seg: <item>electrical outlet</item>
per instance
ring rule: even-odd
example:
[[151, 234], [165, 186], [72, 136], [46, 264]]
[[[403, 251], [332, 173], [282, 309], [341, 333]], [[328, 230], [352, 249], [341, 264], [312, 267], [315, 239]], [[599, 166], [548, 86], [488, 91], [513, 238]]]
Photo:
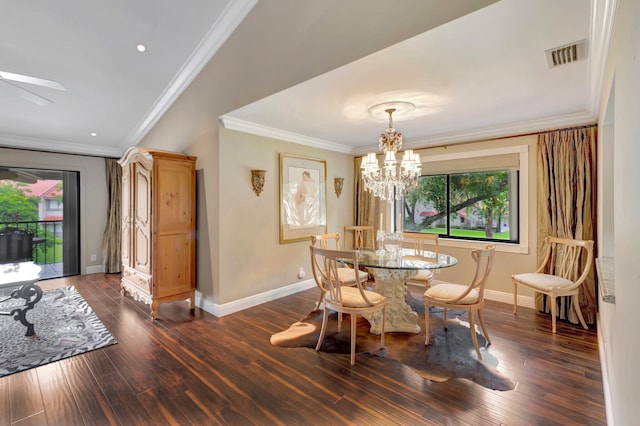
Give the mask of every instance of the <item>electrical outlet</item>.
[[93, 263], [94, 260], [95, 262], [97, 258], [96, 255], [97, 254], [91, 254], [90, 259]]

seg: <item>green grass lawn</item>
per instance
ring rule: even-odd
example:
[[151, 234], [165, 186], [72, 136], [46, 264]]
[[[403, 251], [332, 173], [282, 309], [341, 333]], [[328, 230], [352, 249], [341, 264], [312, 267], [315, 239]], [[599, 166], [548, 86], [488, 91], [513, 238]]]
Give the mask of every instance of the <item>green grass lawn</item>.
[[37, 264], [47, 264], [61, 262], [63, 261], [63, 250], [61, 242], [57, 242], [53, 247], [46, 247], [46, 251], [44, 247], [39, 247], [34, 250], [34, 262]]
[[[467, 237], [476, 239], [481, 238], [486, 238], [486, 234], [484, 230], [477, 230], [455, 229], [451, 229], [451, 236], [462, 237]], [[496, 239], [500, 239], [509, 240], [510, 238], [509, 231], [498, 233], [494, 233], [492, 238]], [[441, 228], [430, 228], [420, 232], [435, 233], [445, 233], [447, 229]]]

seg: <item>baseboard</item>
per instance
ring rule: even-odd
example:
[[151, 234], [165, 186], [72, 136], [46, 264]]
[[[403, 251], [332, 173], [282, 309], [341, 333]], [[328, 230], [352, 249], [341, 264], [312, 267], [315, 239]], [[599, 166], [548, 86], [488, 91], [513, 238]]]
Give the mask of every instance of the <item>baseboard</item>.
[[202, 298], [201, 292], [196, 291], [196, 306], [217, 317], [221, 317], [227, 315], [237, 312], [271, 301], [315, 287], [316, 285], [313, 279], [302, 281], [290, 285], [251, 296], [224, 304], [218, 304]]
[[[513, 304], [513, 294], [509, 293], [492, 290], [485, 289], [484, 296], [485, 294], [485, 299], [500, 302], [509, 304]], [[518, 295], [517, 299], [518, 303], [516, 303], [520, 306], [535, 309], [535, 298], [531, 296], [526, 296]]]
[[87, 266], [85, 270], [85, 274], [91, 274], [100, 273], [104, 273], [104, 265], [96, 265], [92, 266]]
[[[272, 290], [224, 304], [218, 304], [202, 298], [201, 292], [196, 291], [195, 305], [218, 318], [227, 315], [237, 312], [302, 291], [312, 288], [316, 285], [314, 280], [310, 279]], [[513, 294], [491, 290], [485, 290], [485, 299], [509, 304], [513, 304]], [[522, 296], [518, 295], [518, 306], [533, 308], [535, 307], [534, 298], [529, 296]]]

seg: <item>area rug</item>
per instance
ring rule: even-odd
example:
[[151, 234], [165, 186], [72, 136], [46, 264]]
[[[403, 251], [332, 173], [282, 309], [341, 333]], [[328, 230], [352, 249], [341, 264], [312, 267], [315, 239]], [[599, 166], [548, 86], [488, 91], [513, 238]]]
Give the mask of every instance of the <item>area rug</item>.
[[[29, 337], [25, 336], [25, 326], [10, 316], [0, 316], [0, 377], [5, 376], [67, 358], [116, 343], [115, 339], [109, 332], [79, 293], [72, 286], [56, 289], [43, 291], [42, 299], [27, 314], [28, 321], [34, 323], [36, 335]], [[24, 300], [13, 299], [0, 305], [1, 312], [10, 311], [11, 306], [23, 304]]]
[[[514, 389], [514, 382], [497, 370], [498, 360], [485, 348], [486, 340], [481, 334], [477, 333], [478, 341], [481, 348], [482, 362], [477, 358], [465, 312], [447, 311], [447, 332], [443, 328], [443, 311], [439, 308], [431, 307], [432, 335], [430, 345], [425, 346], [425, 330], [418, 334], [406, 333], [386, 333], [385, 338], [385, 348], [380, 346], [380, 336], [370, 334], [368, 321], [359, 317], [358, 324], [356, 350], [358, 354], [369, 354], [398, 361], [410, 367], [421, 376], [429, 380], [441, 382], [456, 378], [467, 379], [487, 388], [504, 391]], [[271, 340], [272, 345], [284, 347], [302, 347], [315, 348], [322, 323], [322, 310], [311, 311], [303, 320], [293, 323], [287, 330], [272, 335]], [[349, 316], [344, 315], [341, 333], [337, 329], [337, 315], [332, 311], [321, 351], [346, 355], [350, 354]], [[410, 296], [408, 301], [412, 308], [418, 312], [420, 325], [424, 330], [424, 307], [420, 301]]]

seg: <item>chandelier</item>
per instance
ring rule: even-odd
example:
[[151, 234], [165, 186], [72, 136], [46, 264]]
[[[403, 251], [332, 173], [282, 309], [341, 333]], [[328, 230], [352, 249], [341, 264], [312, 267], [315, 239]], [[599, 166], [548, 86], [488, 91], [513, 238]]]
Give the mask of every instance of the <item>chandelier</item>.
[[389, 116], [389, 126], [379, 139], [379, 149], [385, 155], [382, 167], [378, 164], [377, 153], [368, 153], [363, 160], [361, 168], [364, 187], [375, 196], [390, 203], [403, 197], [407, 191], [416, 187], [421, 173], [421, 165], [420, 156], [412, 150], [405, 150], [401, 163], [396, 160], [396, 154], [402, 145], [402, 135], [393, 128], [392, 115], [396, 108], [389, 108], [384, 110]]

